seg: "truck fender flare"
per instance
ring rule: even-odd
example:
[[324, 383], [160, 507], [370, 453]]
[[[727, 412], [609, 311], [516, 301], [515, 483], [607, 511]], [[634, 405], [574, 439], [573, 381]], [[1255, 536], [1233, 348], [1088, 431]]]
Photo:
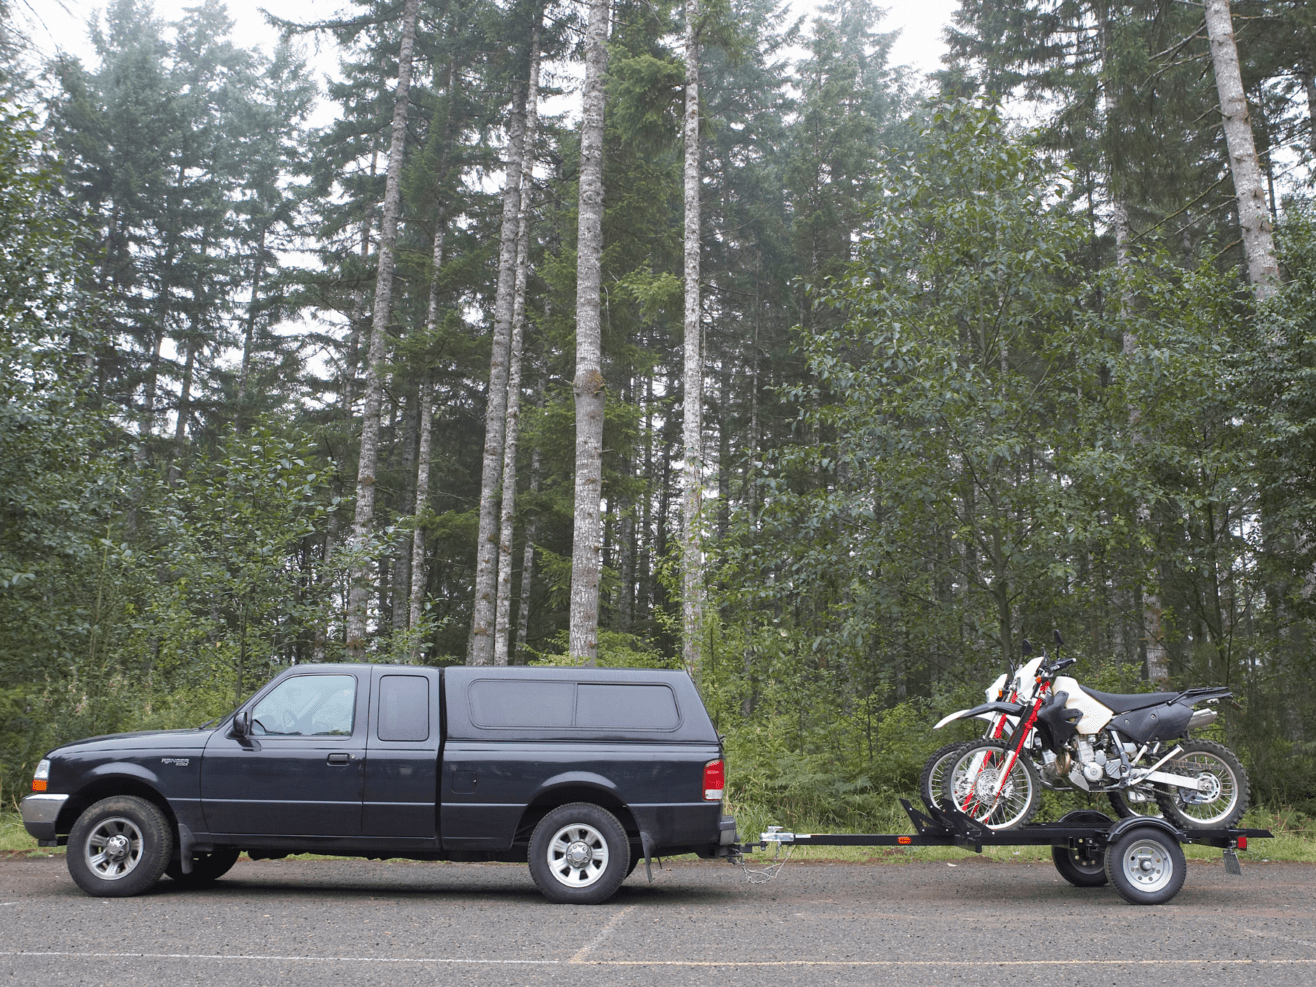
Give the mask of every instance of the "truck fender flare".
[[582, 771], [566, 771], [545, 779], [533, 796], [531, 802], [536, 801], [556, 788], [572, 786], [584, 786], [605, 790], [615, 798], [619, 798], [617, 794], [617, 786], [609, 779], [594, 772]]
[[118, 777], [127, 777], [146, 784], [159, 793], [161, 786], [159, 777], [156, 773], [141, 765], [131, 762], [111, 762], [93, 768], [84, 776], [85, 782], [100, 782]]

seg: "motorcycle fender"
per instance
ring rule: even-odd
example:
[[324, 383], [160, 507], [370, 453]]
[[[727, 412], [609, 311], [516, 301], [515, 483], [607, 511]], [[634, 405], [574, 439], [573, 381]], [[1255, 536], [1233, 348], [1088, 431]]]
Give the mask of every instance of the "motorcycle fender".
[[1001, 702], [990, 702], [971, 709], [958, 711], [945, 717], [936, 724], [934, 729], [938, 729], [951, 722], [971, 718], [989, 718], [991, 714], [1004, 713], [1008, 716], [1019, 717], [1023, 711], [1023, 706], [1017, 703]]

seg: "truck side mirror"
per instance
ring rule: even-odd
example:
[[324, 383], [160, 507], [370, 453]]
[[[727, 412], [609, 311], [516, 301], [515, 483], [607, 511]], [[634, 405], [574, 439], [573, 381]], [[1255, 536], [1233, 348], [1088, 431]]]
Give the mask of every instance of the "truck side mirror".
[[232, 727], [232, 732], [235, 737], [244, 738], [251, 735], [251, 710], [240, 710], [235, 716]]

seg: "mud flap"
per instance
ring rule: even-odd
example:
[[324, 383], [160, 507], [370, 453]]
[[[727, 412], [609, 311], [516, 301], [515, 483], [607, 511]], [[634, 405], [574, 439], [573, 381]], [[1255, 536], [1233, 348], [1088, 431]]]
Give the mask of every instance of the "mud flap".
[[653, 882], [651, 866], [652, 858], [652, 853], [655, 847], [654, 841], [650, 834], [642, 830], [640, 833], [641, 842], [645, 859], [647, 877], [650, 884], [654, 883]]

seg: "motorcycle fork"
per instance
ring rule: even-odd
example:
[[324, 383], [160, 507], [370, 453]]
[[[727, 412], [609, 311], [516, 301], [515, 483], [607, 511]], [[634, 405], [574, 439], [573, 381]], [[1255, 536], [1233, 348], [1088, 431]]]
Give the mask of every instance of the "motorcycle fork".
[[[1027, 718], [1020, 722], [1011, 738], [1002, 769], [998, 775], [991, 797], [991, 805], [993, 808], [999, 800], [1001, 792], [1020, 755], [1022, 748], [1035, 724], [1044, 697], [1040, 694], [1035, 700]], [[971, 788], [963, 804], [959, 806], [960, 810], [967, 813], [971, 804], [975, 801], [975, 789]], [[976, 765], [974, 771], [981, 771], [982, 763]]]

